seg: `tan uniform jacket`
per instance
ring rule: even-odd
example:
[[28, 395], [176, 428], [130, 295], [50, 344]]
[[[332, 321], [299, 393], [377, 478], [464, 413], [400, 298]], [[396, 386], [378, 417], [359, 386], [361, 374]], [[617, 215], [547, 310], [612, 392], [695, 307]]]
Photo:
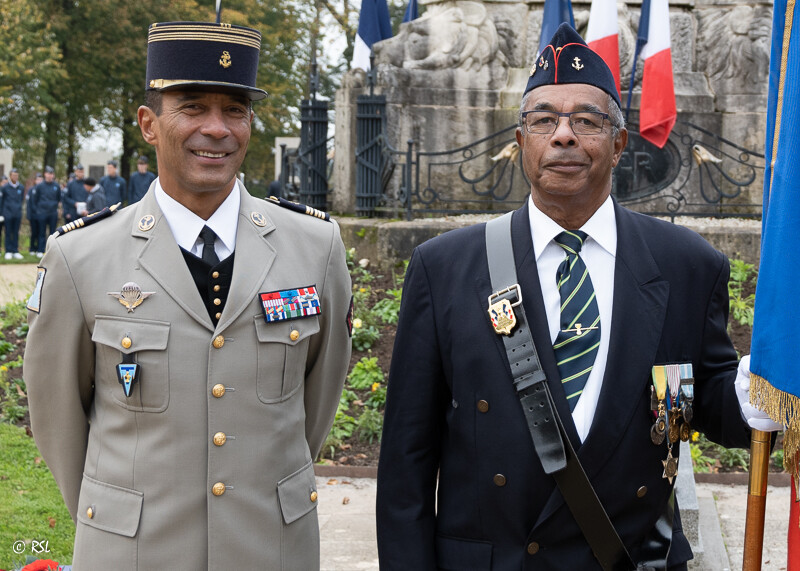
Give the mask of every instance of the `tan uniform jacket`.
[[[346, 324], [352, 288], [337, 224], [323, 221], [252, 197], [239, 185], [241, 199], [231, 289], [217, 328], [213, 326], [185, 262], [151, 189], [142, 201], [90, 227], [50, 239], [41, 265], [45, 270], [39, 314], [32, 312], [24, 368], [35, 440], [54, 475], [77, 526], [73, 564], [77, 570], [231, 569], [310, 570], [319, 568], [319, 545], [313, 461], [331, 426], [348, 365], [351, 347]], [[312, 285], [319, 290], [321, 315], [266, 323], [257, 294]], [[143, 372], [130, 397], [126, 398], [115, 370], [125, 353], [133, 353]], [[107, 292], [119, 292], [126, 282], [136, 282], [144, 292], [155, 292], [131, 312]], [[139, 227], [146, 214], [154, 217], [152, 228]]]

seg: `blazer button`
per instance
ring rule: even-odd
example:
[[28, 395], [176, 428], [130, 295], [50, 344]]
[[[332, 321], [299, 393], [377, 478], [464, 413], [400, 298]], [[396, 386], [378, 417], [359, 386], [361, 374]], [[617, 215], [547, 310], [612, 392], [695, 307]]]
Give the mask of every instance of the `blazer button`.
[[220, 298], [215, 298], [213, 301], [214, 305], [218, 306], [221, 305], [222, 302]]
[[86, 514], [89, 519], [92, 519], [94, 515], [94, 510], [93, 506], [90, 506], [87, 510]]
[[215, 279], [219, 278], [219, 274], [220, 275], [218, 271], [214, 271], [212, 274], [212, 278]]
[[295, 341], [299, 338], [299, 334], [300, 335], [298, 330], [292, 330], [290, 334], [290, 337], [291, 341]]
[[216, 285], [213, 287], [213, 291], [216, 292], [220, 291], [221, 287], [220, 285]]
[[484, 413], [488, 412], [489, 408], [489, 403], [485, 400], [479, 400], [477, 404], [477, 409], [478, 407], [479, 412]]
[[310, 495], [310, 501], [313, 503], [317, 502], [318, 496], [317, 492], [316, 491], [312, 491]]
[[538, 543], [536, 542], [532, 542], [528, 544], [527, 549], [528, 554], [533, 555], [534, 555], [539, 552], [540, 547]]
[[642, 486], [637, 490], [636, 494], [638, 498], [642, 498], [646, 495], [647, 491], [648, 491], [646, 486]]
[[132, 345], [132, 340], [127, 336], [126, 336], [122, 339], [121, 344], [121, 346], [126, 349], [129, 349]]
[[218, 432], [213, 436], [213, 441], [216, 446], [221, 446], [225, 444], [227, 439], [226, 434], [223, 432]]
[[226, 387], [222, 384], [216, 384], [212, 389], [212, 395], [216, 398], [220, 398], [224, 395], [226, 391]]
[[215, 315], [215, 317], [218, 321], [219, 320], [221, 316], [221, 312], [217, 312]]
[[221, 335], [217, 335], [219, 336], [215, 337], [212, 343], [213, 347], [219, 349], [223, 347], [225, 343], [224, 337]]
[[212, 491], [213, 495], [218, 496], [222, 496], [225, 492], [225, 484], [221, 482], [216, 482], [212, 487]]
[[506, 482], [506, 477], [501, 474], [497, 474], [493, 477], [493, 481], [496, 486], [500, 487], [505, 486]]

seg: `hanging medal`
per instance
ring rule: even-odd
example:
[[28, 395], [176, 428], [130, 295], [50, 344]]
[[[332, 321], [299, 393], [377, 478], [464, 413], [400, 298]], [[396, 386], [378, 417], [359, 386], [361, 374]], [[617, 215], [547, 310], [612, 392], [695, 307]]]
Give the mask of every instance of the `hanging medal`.
[[667, 380], [668, 390], [667, 399], [667, 409], [669, 420], [668, 434], [670, 443], [674, 443], [678, 441], [680, 437], [681, 422], [680, 395], [680, 373], [677, 365], [667, 365], [664, 367]]
[[663, 442], [665, 437], [667, 424], [667, 409], [666, 398], [667, 384], [666, 375], [663, 367], [655, 366], [652, 370], [653, 394], [657, 402], [656, 419], [651, 429], [651, 439], [655, 445], [659, 445]]
[[116, 366], [116, 370], [118, 381], [122, 386], [125, 397], [130, 397], [135, 385], [139, 380], [141, 370], [139, 364], [135, 362], [135, 353], [122, 353], [122, 362]]

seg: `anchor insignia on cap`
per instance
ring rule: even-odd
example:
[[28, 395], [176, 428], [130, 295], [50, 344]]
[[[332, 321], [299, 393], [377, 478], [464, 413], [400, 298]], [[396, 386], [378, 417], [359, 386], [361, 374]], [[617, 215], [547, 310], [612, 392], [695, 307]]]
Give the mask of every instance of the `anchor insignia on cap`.
[[584, 68], [584, 66], [581, 62], [581, 61], [579, 57], [575, 57], [573, 63], [572, 62], [572, 67], [577, 70], [580, 70]]
[[228, 51], [223, 51], [219, 63], [222, 67], [226, 69], [232, 65], [231, 57]]
[[121, 304], [126, 307], [129, 313], [133, 312], [135, 308], [142, 304], [144, 300], [156, 292], [143, 292], [138, 284], [133, 282], [129, 282], [124, 284], [120, 292], [108, 292], [108, 295], [112, 296], [118, 299]]

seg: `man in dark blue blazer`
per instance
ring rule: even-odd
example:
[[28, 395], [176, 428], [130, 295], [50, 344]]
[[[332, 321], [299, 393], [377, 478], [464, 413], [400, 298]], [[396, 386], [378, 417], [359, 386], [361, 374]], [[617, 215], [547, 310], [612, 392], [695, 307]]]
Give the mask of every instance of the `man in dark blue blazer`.
[[[739, 363], [727, 333], [729, 264], [727, 258], [690, 230], [621, 208], [610, 196], [612, 173], [628, 140], [611, 72], [570, 27], [561, 27], [533, 69], [522, 102], [517, 138], [532, 196], [511, 218], [513, 254], [524, 310], [558, 416], [596, 493], [634, 563], [643, 560], [646, 545], [661, 528], [664, 541], [659, 556], [662, 569], [684, 569], [692, 554], [673, 506], [673, 478], [667, 477], [668, 441], [655, 444], [651, 434], [655, 418], [651, 408], [652, 369], [656, 365], [692, 363], [695, 382], [692, 427], [725, 446], [749, 447], [750, 429], [734, 386]], [[446, 233], [416, 248], [409, 264], [391, 368], [378, 479], [377, 526], [381, 571], [486, 570], [595, 570], [601, 568], [555, 482], [541, 467], [514, 385], [503, 342], [489, 318], [487, 300], [494, 291], [488, 270], [485, 224]], [[556, 272], [566, 253], [554, 240], [564, 230], [587, 233], [580, 255], [592, 281], [598, 308], [596, 358], [586, 371], [585, 387], [565, 389], [553, 345], [562, 328]], [[655, 524], [668, 513], [666, 529]]]

